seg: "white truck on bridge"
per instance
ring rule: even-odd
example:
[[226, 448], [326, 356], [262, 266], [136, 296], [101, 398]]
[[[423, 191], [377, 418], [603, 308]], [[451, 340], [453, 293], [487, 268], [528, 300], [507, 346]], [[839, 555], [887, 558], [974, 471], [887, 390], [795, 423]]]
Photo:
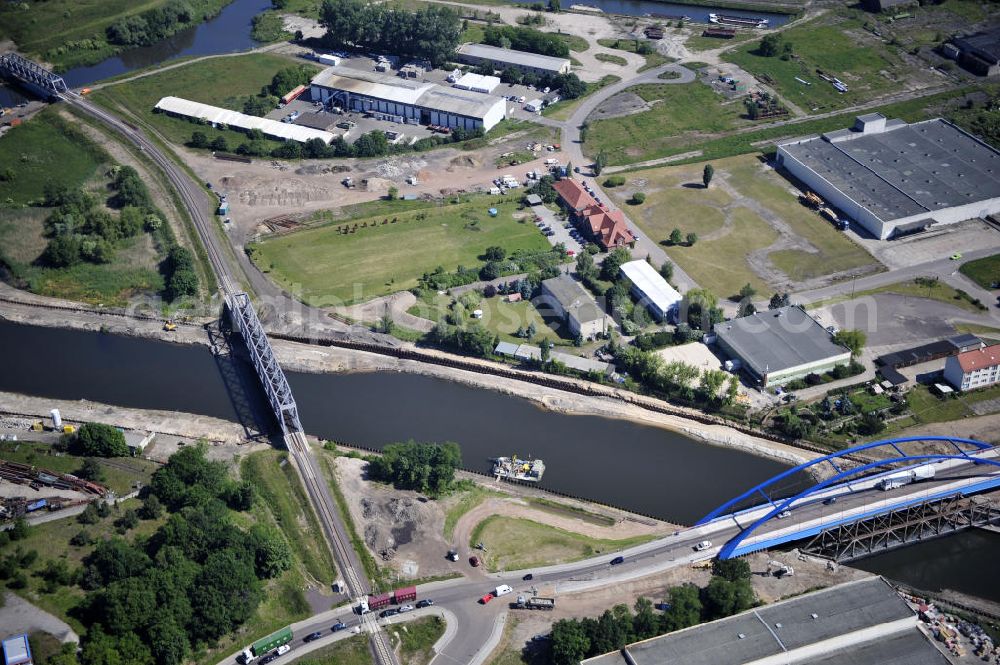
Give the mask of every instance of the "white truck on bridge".
[[896, 489], [910, 483], [933, 478], [935, 474], [934, 466], [924, 465], [890, 474], [880, 479], [876, 485], [877, 488], [886, 491]]

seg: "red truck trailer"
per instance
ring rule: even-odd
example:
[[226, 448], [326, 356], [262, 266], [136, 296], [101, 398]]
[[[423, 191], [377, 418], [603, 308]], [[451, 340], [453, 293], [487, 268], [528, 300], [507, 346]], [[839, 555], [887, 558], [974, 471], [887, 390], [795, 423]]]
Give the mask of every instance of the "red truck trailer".
[[411, 586], [409, 587], [401, 588], [394, 591], [393, 595], [395, 604], [401, 604], [415, 600], [417, 596], [417, 591], [415, 586]]
[[368, 600], [368, 608], [372, 611], [378, 610], [387, 606], [392, 602], [392, 594], [388, 593], [382, 593], [384, 594], [373, 595], [369, 595]]

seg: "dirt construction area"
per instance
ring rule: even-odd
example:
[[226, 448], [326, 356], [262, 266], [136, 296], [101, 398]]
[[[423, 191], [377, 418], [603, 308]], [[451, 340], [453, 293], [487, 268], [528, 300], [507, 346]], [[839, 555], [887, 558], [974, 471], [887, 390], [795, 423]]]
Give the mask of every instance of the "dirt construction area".
[[[337, 159], [290, 162], [268, 159], [256, 159], [250, 164], [219, 160], [208, 154], [195, 153], [181, 148], [185, 160], [203, 181], [212, 183], [217, 191], [228, 194], [234, 239], [240, 244], [261, 231], [263, 220], [293, 214], [298, 218], [305, 218], [317, 211], [375, 200], [386, 196], [390, 187], [396, 187], [401, 195], [439, 197], [462, 192], [487, 191], [494, 179], [503, 174], [510, 174], [522, 179], [531, 170], [546, 171], [545, 159], [555, 159], [564, 164], [566, 157], [561, 151], [540, 150], [536, 159], [513, 166], [496, 167], [496, 161], [502, 154], [525, 150], [525, 145], [536, 141], [548, 144], [558, 143], [558, 134], [553, 128], [525, 122], [522, 128], [493, 140], [483, 149], [468, 151], [452, 148], [373, 159]], [[342, 180], [349, 176], [357, 186], [350, 188], [343, 186]], [[407, 182], [412, 176], [418, 180], [416, 186]]]

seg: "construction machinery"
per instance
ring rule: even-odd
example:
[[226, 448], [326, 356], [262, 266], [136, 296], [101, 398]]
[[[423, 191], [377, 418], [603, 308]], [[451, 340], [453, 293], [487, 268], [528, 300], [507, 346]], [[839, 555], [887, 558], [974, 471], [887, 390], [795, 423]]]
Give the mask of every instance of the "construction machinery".
[[166, 331], [175, 331], [177, 328], [177, 324], [169, 320], [164, 323], [163, 329]]
[[817, 195], [813, 192], [807, 190], [801, 197], [802, 202], [810, 207], [818, 209], [823, 205], [823, 200]]

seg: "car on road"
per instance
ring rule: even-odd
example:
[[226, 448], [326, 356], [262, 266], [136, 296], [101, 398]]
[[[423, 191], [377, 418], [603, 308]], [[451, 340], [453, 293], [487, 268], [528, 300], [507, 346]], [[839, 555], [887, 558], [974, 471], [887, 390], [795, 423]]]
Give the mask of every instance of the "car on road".
[[780, 512], [775, 516], [779, 519], [784, 519], [791, 516], [791, 511], [789, 510], [784, 510]]
[[624, 561], [624, 557], [620, 556], [616, 557], [610, 561], [610, 565], [618, 565], [623, 563]]
[[382, 618], [388, 618], [399, 614], [399, 610], [394, 608], [390, 608], [381, 612], [379, 616]]
[[276, 651], [276, 655], [279, 656], [283, 655], [291, 651], [291, 645], [285, 644], [278, 647]]
[[434, 605], [434, 601], [431, 599], [424, 599], [417, 602], [416, 607], [419, 608], [423, 608], [428, 607]]
[[955, 253], [950, 256], [950, 260], [956, 261], [961, 259], [963, 255], [960, 253]]
[[402, 614], [403, 613], [411, 612], [415, 609], [413, 605], [408, 604], [402, 606], [398, 608], [398, 613]]
[[693, 547], [697, 551], [704, 551], [712, 547], [711, 541], [703, 540]]
[[304, 637], [304, 642], [308, 643], [314, 641], [323, 637], [323, 633], [319, 631], [316, 631]]
[[533, 580], [533, 573], [529, 573], [525, 575], [522, 578], [523, 581], [528, 581]]
[[573, 168], [575, 173], [580, 173], [580, 168], [581, 167], [577, 166]]
[[331, 629], [332, 632], [338, 632], [343, 630], [347, 628], [346, 624], [342, 622], [338, 622], [332, 626]]
[[832, 496], [823, 500], [823, 505], [831, 505], [837, 502], [837, 496]]
[[479, 599], [479, 602], [484, 605], [489, 603], [494, 597], [492, 593], [492, 592], [486, 594]]
[[469, 562], [472, 567], [479, 567], [480, 565], [480, 561], [478, 557], [476, 556], [472, 556], [469, 558]]

